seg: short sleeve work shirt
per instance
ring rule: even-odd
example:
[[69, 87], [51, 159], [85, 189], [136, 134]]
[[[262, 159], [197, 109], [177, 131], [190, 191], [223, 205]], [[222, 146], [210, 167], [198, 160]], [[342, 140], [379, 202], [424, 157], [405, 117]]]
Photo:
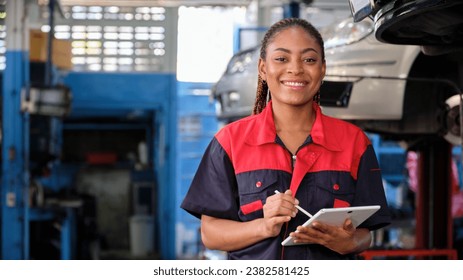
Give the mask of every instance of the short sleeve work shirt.
[[[275, 190], [283, 192], [290, 188], [302, 207], [311, 213], [315, 213], [322, 208], [373, 205], [380, 205], [381, 209], [359, 226], [373, 230], [383, 227], [391, 222], [382, 183], [382, 177], [375, 153], [367, 136], [357, 127], [347, 122], [324, 115], [318, 105], [314, 104], [316, 116], [309, 139], [298, 151], [295, 157], [278, 141], [270, 101], [262, 113], [245, 118], [230, 124], [221, 129], [212, 140], [206, 150], [187, 194], [180, 207], [199, 218], [204, 215], [244, 222], [263, 217], [263, 207], [267, 197], [274, 195]], [[278, 237], [263, 240], [248, 247], [227, 253], [230, 259], [346, 259], [354, 257], [349, 255], [341, 255], [320, 245], [307, 245], [282, 247], [280, 243], [293, 231], [307, 220], [307, 216], [300, 212], [283, 227]]]

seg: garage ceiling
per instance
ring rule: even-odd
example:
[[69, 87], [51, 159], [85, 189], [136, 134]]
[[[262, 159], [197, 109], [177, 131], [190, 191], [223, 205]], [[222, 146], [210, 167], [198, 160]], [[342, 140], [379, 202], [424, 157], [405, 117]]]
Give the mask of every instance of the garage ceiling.
[[130, 1], [124, 0], [60, 0], [60, 4], [67, 6], [79, 5], [86, 6], [90, 6], [94, 5], [99, 6], [150, 6], [173, 7], [185, 5], [188, 6], [211, 6], [209, 5], [218, 6], [245, 6], [249, 5], [253, 1], [249, 0], [231, 0], [226, 1], [210, 0], [134, 0]]
[[[291, 0], [214, 0], [129, 0], [131, 1], [125, 0], [55, 0], [66, 6], [82, 5], [83, 6], [94, 6], [92, 5], [101, 6], [150, 6], [175, 7], [184, 5], [187, 6], [247, 6], [252, 2], [259, 2], [259, 6], [277, 6], [291, 2]], [[348, 0], [313, 0], [313, 3], [318, 6], [334, 6], [338, 5], [345, 6], [348, 2]], [[305, 3], [310, 2], [310, 0], [297, 0], [297, 2]], [[39, 0], [39, 2], [48, 2], [48, 0]]]

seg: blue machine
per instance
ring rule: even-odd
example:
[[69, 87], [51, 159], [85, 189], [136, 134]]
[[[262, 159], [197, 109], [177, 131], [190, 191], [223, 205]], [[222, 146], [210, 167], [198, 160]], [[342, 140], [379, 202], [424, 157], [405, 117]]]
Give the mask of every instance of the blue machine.
[[[146, 136], [151, 171], [156, 181], [156, 216], [157, 246], [163, 259], [175, 259], [175, 236], [171, 233], [175, 231], [175, 191], [173, 187], [177, 176], [175, 172], [176, 152], [176, 100], [177, 82], [174, 74], [164, 74], [142, 73], [138, 74], [126, 73], [75, 73], [68, 74], [64, 81], [71, 89], [73, 93], [72, 113], [64, 125], [64, 130], [102, 130], [106, 129], [128, 131], [132, 129], [142, 129], [147, 131]], [[131, 118], [140, 120], [129, 124], [121, 122], [107, 123], [88, 122], [89, 118], [96, 119], [109, 117], [115, 119]]]
[[[156, 179], [157, 191], [156, 211], [157, 247], [163, 259], [175, 259], [175, 226], [176, 202], [174, 184], [177, 177], [175, 173], [176, 151], [176, 99], [177, 83], [174, 74], [124, 74], [70, 73], [64, 79], [66, 84], [73, 92], [72, 114], [60, 120], [55, 118], [49, 119], [48, 134], [54, 136], [47, 140], [60, 150], [62, 143], [62, 132], [72, 130], [102, 130], [107, 129], [129, 131], [133, 129], [146, 130], [149, 159], [152, 164], [151, 172]], [[72, 207], [65, 207], [59, 210], [49, 209], [30, 208], [27, 199], [29, 195], [23, 191], [29, 189], [29, 168], [24, 163], [32, 154], [25, 148], [29, 146], [29, 124], [26, 119], [29, 115], [19, 112], [19, 100], [15, 100], [18, 106], [8, 106], [8, 110], [4, 110], [3, 120], [18, 120], [14, 122], [4, 122], [3, 163], [2, 200], [9, 202], [2, 205], [2, 259], [28, 259], [30, 250], [29, 226], [32, 222], [54, 220], [59, 213], [60, 219], [60, 255], [60, 259], [73, 259], [75, 255], [75, 215]], [[61, 191], [71, 185], [78, 166], [64, 163], [52, 159], [48, 165], [50, 175], [34, 178], [42, 185], [55, 192]], [[122, 118], [129, 115], [141, 122], [128, 124], [122, 122], [104, 123], [88, 122], [88, 118]], [[4, 84], [4, 105], [9, 104], [8, 97], [16, 97], [15, 91], [9, 83]], [[3, 76], [8, 79], [10, 74], [6, 72]], [[35, 166], [33, 161], [29, 167]], [[16, 87], [22, 88], [21, 84]], [[5, 93], [11, 92], [10, 96]]]
[[[25, 259], [36, 258], [30, 251], [42, 249], [31, 242], [35, 236], [30, 236], [36, 224], [49, 223], [59, 229], [54, 237], [48, 232], [49, 241], [56, 243], [57, 252], [53, 255], [46, 255], [45, 258], [72, 259], [76, 257], [76, 210], [79, 206], [70, 202], [80, 202], [78, 198], [72, 201], [68, 198], [74, 198], [69, 188], [72, 184], [79, 164], [62, 163], [60, 156], [63, 146], [63, 133], [67, 131], [92, 130], [141, 130], [145, 131], [149, 165], [148, 176], [157, 185], [155, 206], [156, 224], [156, 247], [162, 259], [175, 259], [175, 216], [177, 211], [175, 186], [177, 176], [176, 172], [177, 92], [177, 81], [174, 73], [141, 73], [137, 74], [125, 73], [55, 73], [50, 86], [54, 85], [59, 79], [72, 93], [72, 103], [71, 114], [65, 117], [29, 113], [21, 110], [24, 94], [31, 96], [32, 90], [30, 73], [29, 52], [24, 35], [29, 28], [22, 23], [25, 1], [7, 1], [7, 48], [6, 57], [9, 65], [3, 73], [2, 104], [2, 177], [0, 191], [1, 236], [0, 259]], [[37, 207], [48, 193], [69, 195], [52, 207]], [[88, 120], [111, 118], [115, 119], [132, 118], [131, 124], [122, 122], [105, 123], [93, 122]], [[145, 175], [134, 175], [134, 181]], [[39, 70], [32, 73], [43, 73]]]
[[179, 207], [187, 192], [203, 154], [207, 146], [217, 131], [219, 124], [216, 117], [215, 107], [215, 103], [210, 101], [209, 96], [212, 85], [207, 83], [178, 83], [178, 117], [179, 123], [177, 139], [177, 158], [176, 163], [177, 173], [175, 210], [176, 214], [176, 241], [177, 239], [176, 254], [176, 258], [197, 258], [203, 249], [200, 237], [200, 221]]

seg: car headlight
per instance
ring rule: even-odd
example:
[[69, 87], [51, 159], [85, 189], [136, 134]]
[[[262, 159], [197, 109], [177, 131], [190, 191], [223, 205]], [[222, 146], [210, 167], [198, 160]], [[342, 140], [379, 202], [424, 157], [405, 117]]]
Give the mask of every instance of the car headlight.
[[342, 22], [331, 25], [321, 30], [321, 34], [324, 40], [325, 48], [326, 49], [349, 44], [360, 41], [373, 32], [374, 29], [373, 22], [369, 19], [354, 23], [352, 17], [347, 19], [342, 21]]
[[235, 55], [230, 61], [227, 68], [227, 73], [231, 74], [235, 73], [244, 72], [248, 66], [249, 66], [252, 61], [253, 51], [251, 50], [249, 51], [243, 52]]

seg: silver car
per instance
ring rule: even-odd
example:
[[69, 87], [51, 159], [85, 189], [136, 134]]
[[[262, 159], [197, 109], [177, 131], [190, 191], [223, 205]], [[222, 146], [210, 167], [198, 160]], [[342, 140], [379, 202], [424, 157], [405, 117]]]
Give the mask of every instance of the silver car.
[[252, 111], [254, 103], [257, 86], [257, 79], [258, 73], [257, 66], [259, 58], [259, 51], [260, 46], [244, 50], [237, 53], [231, 58], [224, 73], [218, 82], [214, 86], [212, 90], [212, 97], [216, 101], [216, 111], [218, 119], [223, 122], [228, 123], [244, 117], [250, 115]]
[[[394, 140], [402, 140], [413, 142], [431, 137], [444, 137], [452, 143], [459, 143], [459, 90], [457, 84], [458, 57], [452, 55], [428, 56], [422, 53], [419, 46], [386, 44], [378, 41], [373, 34], [373, 22], [368, 19], [354, 23], [351, 17], [321, 30], [325, 43], [327, 70], [326, 77], [321, 89], [321, 105], [326, 114], [355, 123], [366, 131], [380, 133]], [[232, 57], [225, 72], [213, 89], [212, 96], [217, 102], [217, 117], [224, 122], [230, 122], [251, 114], [257, 87], [257, 64], [259, 56], [259, 46], [238, 53]]]

